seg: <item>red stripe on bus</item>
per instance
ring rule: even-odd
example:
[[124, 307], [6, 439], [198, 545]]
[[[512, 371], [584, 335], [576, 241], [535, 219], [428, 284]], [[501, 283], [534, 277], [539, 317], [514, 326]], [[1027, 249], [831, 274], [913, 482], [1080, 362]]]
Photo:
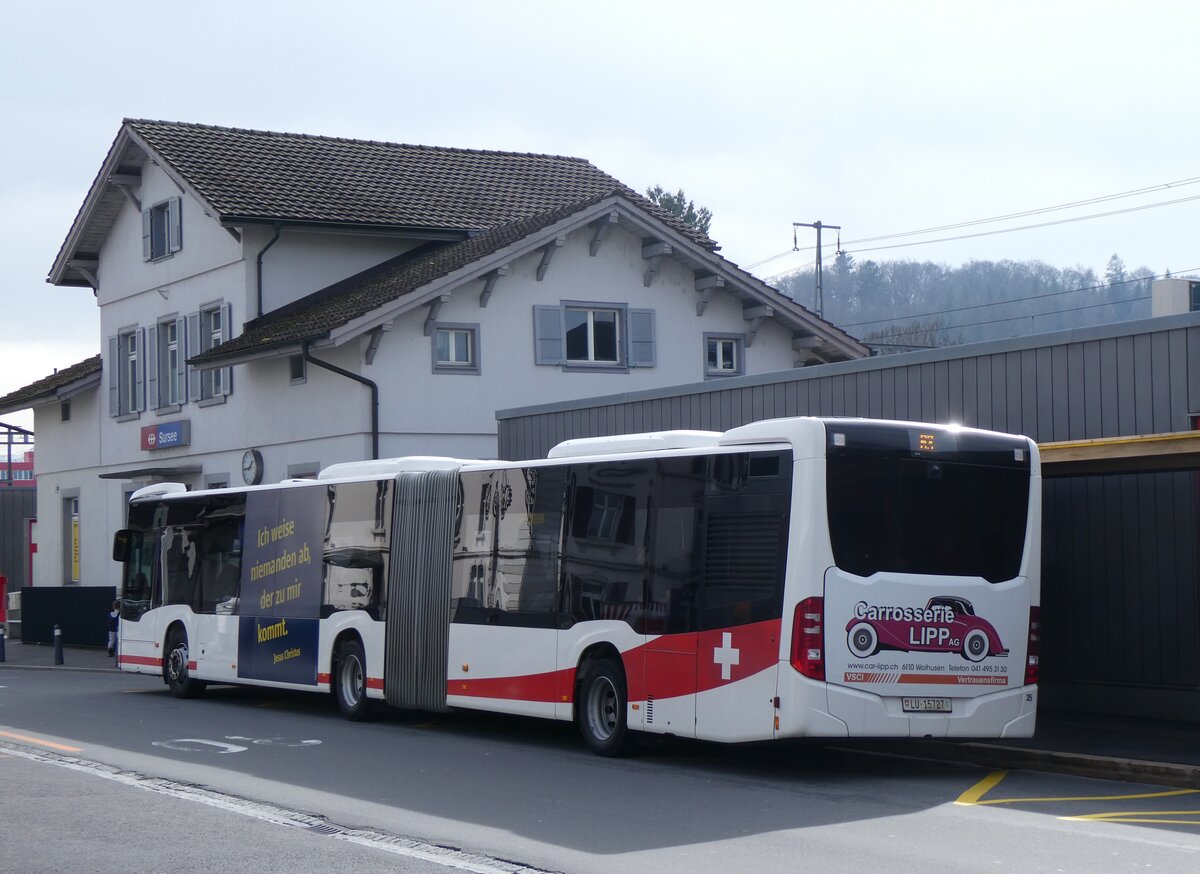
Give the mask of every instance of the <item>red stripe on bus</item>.
[[532, 675], [489, 678], [464, 678], [448, 680], [447, 695], [550, 703], [570, 701], [572, 697], [575, 669], [560, 670]]
[[126, 655], [122, 655], [120, 658], [120, 664], [137, 665], [141, 665], [155, 667], [162, 667], [162, 659], [160, 658]]
[[1008, 685], [1008, 677], [993, 675], [988, 676], [970, 675], [938, 674], [900, 674], [899, 683], [914, 684], [961, 685], [999, 686]]
[[[775, 619], [725, 629], [661, 636], [621, 654], [627, 681], [628, 701], [678, 697], [711, 690], [754, 675], [777, 664], [779, 660], [781, 620]], [[567, 704], [574, 700], [575, 668], [536, 674], [476, 679], [467, 677], [448, 680], [446, 694], [470, 697]]]
[[331, 684], [331, 674], [327, 673], [318, 673], [317, 678], [318, 684]]
[[366, 681], [366, 686], [370, 689], [377, 689], [382, 690], [384, 687], [384, 680], [381, 678], [374, 678], [368, 677]]

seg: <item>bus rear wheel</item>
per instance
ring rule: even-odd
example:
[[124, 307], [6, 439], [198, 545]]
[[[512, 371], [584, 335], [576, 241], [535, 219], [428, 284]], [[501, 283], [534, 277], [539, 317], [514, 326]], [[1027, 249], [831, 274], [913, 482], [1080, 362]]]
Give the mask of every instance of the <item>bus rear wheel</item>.
[[633, 736], [627, 725], [627, 691], [624, 673], [619, 663], [609, 657], [587, 662], [582, 672], [577, 701], [579, 727], [585, 743], [591, 751], [601, 756], [614, 757], [628, 754], [632, 750]]
[[164, 660], [164, 679], [172, 695], [182, 699], [199, 697], [207, 686], [205, 682], [189, 677], [189, 652], [186, 632], [177, 627], [168, 636], [166, 646], [166, 656]]
[[340, 644], [335, 654], [334, 690], [339, 708], [344, 716], [351, 721], [362, 721], [367, 717], [369, 704], [366, 694], [366, 679], [365, 658], [362, 646], [357, 640], [348, 640]]

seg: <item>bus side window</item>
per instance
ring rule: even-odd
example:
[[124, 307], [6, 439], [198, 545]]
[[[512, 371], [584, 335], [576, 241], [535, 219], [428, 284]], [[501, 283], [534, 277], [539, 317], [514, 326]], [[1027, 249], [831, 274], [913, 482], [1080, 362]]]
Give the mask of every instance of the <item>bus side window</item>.
[[242, 519], [212, 525], [203, 532], [200, 541], [201, 565], [201, 595], [199, 612], [225, 614], [236, 613], [239, 597], [242, 548]]
[[358, 609], [375, 610], [379, 607], [385, 590], [390, 549], [390, 530], [391, 484], [384, 482], [356, 482], [329, 486], [326, 491], [327, 511], [323, 548], [325, 609], [329, 611]]
[[684, 633], [696, 630], [696, 598], [701, 576], [700, 545], [700, 526], [706, 481], [707, 457], [700, 456], [657, 460], [654, 477], [651, 540], [650, 583], [643, 631], [647, 633]]

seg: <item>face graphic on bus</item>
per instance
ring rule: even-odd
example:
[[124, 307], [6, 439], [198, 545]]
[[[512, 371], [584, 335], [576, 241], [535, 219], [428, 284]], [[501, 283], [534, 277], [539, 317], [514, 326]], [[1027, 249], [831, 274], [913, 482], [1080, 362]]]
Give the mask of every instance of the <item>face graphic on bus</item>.
[[991, 623], [975, 614], [970, 602], [958, 596], [935, 596], [924, 607], [873, 605], [861, 600], [855, 605], [854, 616], [846, 625], [848, 647], [852, 654], [861, 659], [868, 658], [882, 649], [925, 652], [958, 653], [970, 661], [977, 662], [989, 656], [1005, 656], [1008, 652]]

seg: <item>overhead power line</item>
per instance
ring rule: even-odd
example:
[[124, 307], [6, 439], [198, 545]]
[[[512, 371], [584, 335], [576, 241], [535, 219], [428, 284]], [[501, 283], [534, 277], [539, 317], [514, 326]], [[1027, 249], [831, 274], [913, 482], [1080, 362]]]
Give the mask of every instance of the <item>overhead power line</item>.
[[[1184, 179], [1075, 201], [984, 218], [845, 241], [845, 245], [850, 246], [971, 227], [1096, 204], [1194, 184], [1200, 181], [1200, 177], [1191, 177]], [[1200, 198], [1196, 196], [1148, 204], [1123, 210], [1108, 211], [1052, 222], [1034, 224], [986, 232], [901, 244], [907, 246], [928, 244], [1051, 226], [1056, 224], [1074, 222], [1181, 203]], [[805, 251], [814, 247], [794, 247], [748, 265], [745, 269], [750, 270], [800, 251]], [[862, 248], [855, 251], [873, 251], [901, 247], [897, 246]]]

